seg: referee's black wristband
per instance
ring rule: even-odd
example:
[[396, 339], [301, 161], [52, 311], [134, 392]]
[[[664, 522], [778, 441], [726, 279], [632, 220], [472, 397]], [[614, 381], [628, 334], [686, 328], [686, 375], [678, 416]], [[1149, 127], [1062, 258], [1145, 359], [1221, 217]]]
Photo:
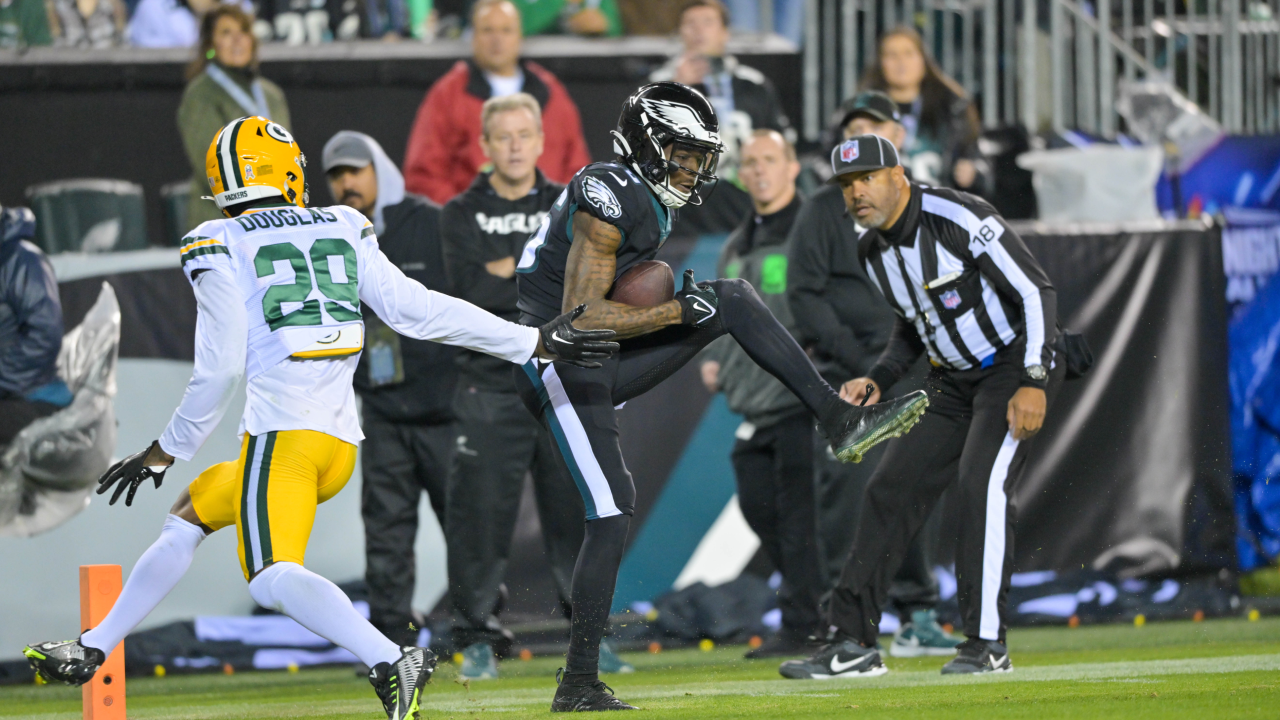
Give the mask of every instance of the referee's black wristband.
[[1047, 378], [1040, 380], [1036, 380], [1028, 376], [1024, 372], [1020, 379], [1019, 387], [1032, 387], [1044, 390], [1047, 386]]

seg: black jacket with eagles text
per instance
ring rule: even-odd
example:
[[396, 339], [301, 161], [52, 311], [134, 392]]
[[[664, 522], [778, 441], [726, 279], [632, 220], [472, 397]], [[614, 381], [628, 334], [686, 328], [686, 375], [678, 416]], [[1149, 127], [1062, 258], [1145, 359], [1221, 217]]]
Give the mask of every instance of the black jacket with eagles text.
[[[444, 344], [404, 337], [399, 338], [404, 380], [398, 383], [372, 387], [369, 381], [369, 362], [368, 341], [370, 329], [381, 322], [366, 304], [362, 309], [366, 327], [366, 347], [354, 377], [354, 387], [361, 395], [364, 414], [372, 413], [386, 421], [432, 424], [447, 422], [453, 420], [452, 401], [457, 375], [454, 359], [459, 349]], [[378, 237], [379, 248], [406, 276], [435, 291], [450, 293], [443, 265], [440, 232], [440, 208], [425, 198], [406, 193], [404, 201], [383, 208], [385, 229]]]
[[[1058, 335], [1055, 288], [1021, 239], [986, 201], [966, 193], [911, 183], [909, 205], [891, 228], [864, 230], [859, 241], [859, 260], [898, 316], [889, 343], [868, 376], [885, 389], [902, 377], [923, 350], [928, 353], [933, 366], [962, 371], [991, 365], [997, 353], [1006, 349], [1022, 356], [1020, 366], [1042, 365], [1047, 369], [1052, 363], [1052, 346]], [[1037, 381], [1023, 374], [1022, 384], [1044, 388], [1044, 380]]]
[[[498, 195], [490, 185], [490, 172], [479, 173], [467, 190], [451, 199], [444, 207], [442, 218], [442, 236], [445, 268], [453, 295], [512, 322], [518, 319], [516, 276], [503, 277], [488, 272], [485, 264], [506, 258], [519, 259], [526, 242], [539, 227], [564, 187], [548, 180], [539, 170], [530, 194], [515, 200], [508, 200]], [[510, 362], [482, 353], [462, 350], [457, 359], [463, 385], [493, 391], [514, 392]]]
[[573, 240], [573, 216], [581, 210], [619, 229], [623, 239], [616, 252], [615, 281], [638, 263], [653, 259], [670, 234], [672, 217], [671, 211], [660, 204], [652, 192], [630, 169], [615, 161], [587, 165], [572, 178], [567, 188], [552, 206], [544, 223], [525, 245], [517, 266], [518, 300], [522, 325], [541, 325], [561, 314], [566, 262]]

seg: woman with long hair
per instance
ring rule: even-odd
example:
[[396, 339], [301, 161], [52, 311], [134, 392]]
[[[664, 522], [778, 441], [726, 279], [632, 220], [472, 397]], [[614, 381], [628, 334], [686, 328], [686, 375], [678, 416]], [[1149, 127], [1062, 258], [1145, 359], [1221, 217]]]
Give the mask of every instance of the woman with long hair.
[[898, 104], [902, 123], [908, 133], [904, 148], [905, 161], [916, 179], [927, 184], [953, 186], [963, 189], [971, 188], [977, 179], [977, 140], [980, 129], [976, 110], [962, 88], [942, 71], [926, 50], [922, 38], [912, 27], [897, 27], [880, 37], [876, 60], [863, 76], [862, 89], [882, 90]]
[[210, 194], [205, 169], [205, 153], [217, 131], [232, 120], [246, 116], [264, 116], [291, 130], [288, 107], [283, 91], [275, 84], [258, 74], [257, 40], [252, 32], [253, 17], [236, 5], [219, 4], [201, 18], [197, 55], [187, 69], [188, 80], [178, 112], [178, 124], [193, 172], [186, 224], [188, 230], [206, 221], [223, 217], [213, 202], [200, 198]]

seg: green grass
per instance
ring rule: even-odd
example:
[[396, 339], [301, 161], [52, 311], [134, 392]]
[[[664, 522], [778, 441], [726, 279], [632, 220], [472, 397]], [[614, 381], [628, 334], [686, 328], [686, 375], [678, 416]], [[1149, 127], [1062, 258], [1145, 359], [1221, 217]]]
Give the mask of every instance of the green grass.
[[[741, 661], [741, 646], [627, 655], [639, 669], [635, 675], [605, 677], [621, 697], [643, 708], [646, 716], [668, 718], [978, 718], [982, 719], [1116, 717], [1151, 720], [1280, 717], [1280, 617], [1256, 621], [1228, 620], [1150, 624], [1141, 628], [1127, 626], [1027, 629], [1009, 633], [1016, 671], [1003, 676], [943, 677], [937, 671], [946, 659], [887, 659], [891, 673], [865, 680], [787, 681], [776, 675], [777, 662]], [[297, 718], [342, 718], [374, 720], [382, 715], [367, 682], [344, 668], [284, 673], [182, 676], [129, 680], [128, 714], [131, 719], [170, 718], [175, 720]], [[558, 658], [504, 662], [502, 679], [463, 686], [452, 665], [443, 666], [425, 695], [423, 718], [513, 718], [547, 715]], [[80, 691], [69, 687], [0, 687], [0, 716], [46, 720], [80, 718]]]

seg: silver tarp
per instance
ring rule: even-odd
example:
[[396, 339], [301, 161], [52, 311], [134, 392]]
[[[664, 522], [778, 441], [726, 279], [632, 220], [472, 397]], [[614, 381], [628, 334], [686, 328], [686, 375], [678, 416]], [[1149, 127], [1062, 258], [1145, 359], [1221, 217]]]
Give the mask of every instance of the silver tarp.
[[116, 370], [120, 333], [121, 315], [115, 292], [108, 283], [103, 283], [97, 300], [80, 325], [65, 335], [58, 359], [58, 374], [75, 396], [69, 406], [26, 427], [0, 455], [0, 536], [29, 537], [56, 527], [86, 508], [97, 478], [108, 468], [116, 445], [117, 430], [113, 402], [116, 392]]

